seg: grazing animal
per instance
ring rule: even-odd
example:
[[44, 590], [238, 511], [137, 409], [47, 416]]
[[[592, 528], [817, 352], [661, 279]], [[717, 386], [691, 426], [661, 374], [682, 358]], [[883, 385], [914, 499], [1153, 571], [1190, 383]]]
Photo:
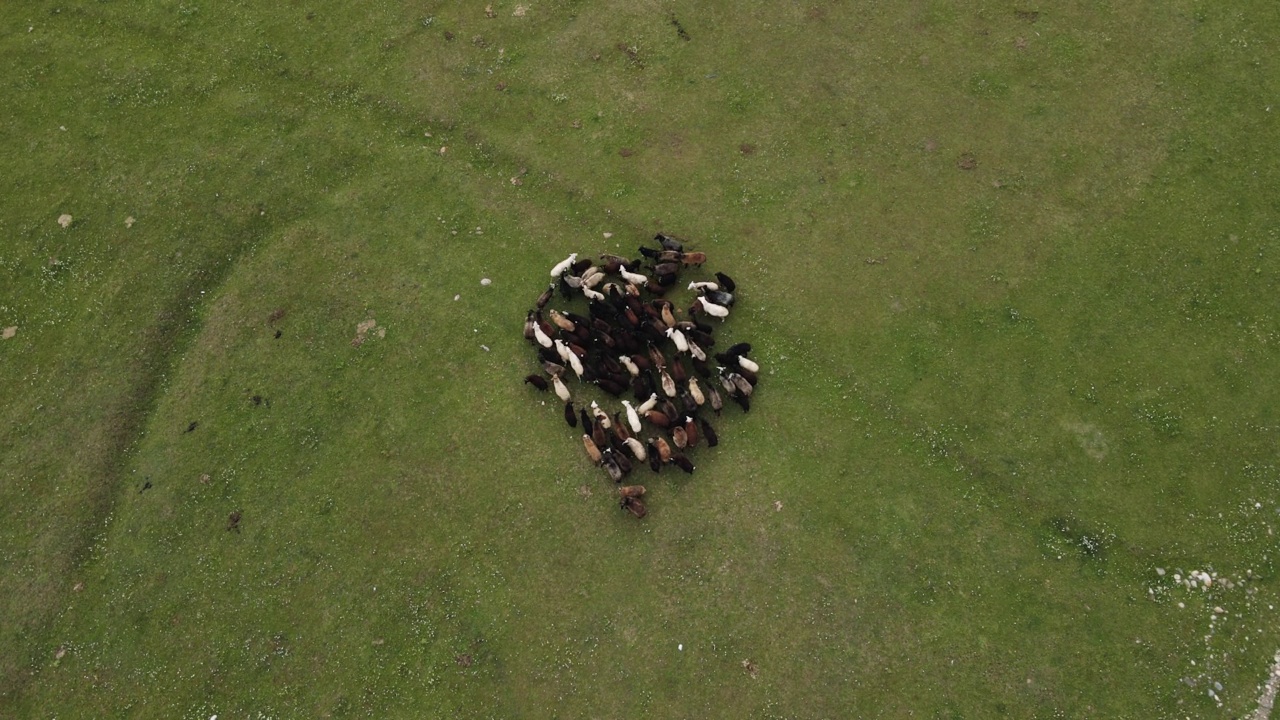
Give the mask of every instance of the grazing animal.
[[703, 252], [690, 252], [680, 254], [680, 261], [687, 266], [700, 266], [707, 261], [707, 255]]
[[564, 331], [570, 333], [576, 332], [576, 324], [571, 321], [554, 309], [550, 309], [549, 314], [551, 322]]
[[647, 514], [647, 509], [643, 503], [639, 498], [623, 497], [620, 502], [620, 508], [628, 511], [638, 519], [643, 519]]
[[656, 346], [650, 345], [648, 349], [649, 356], [653, 367], [660, 369], [665, 368], [667, 362], [665, 356]]
[[544, 332], [539, 324], [535, 322], [533, 325], [533, 330], [534, 340], [540, 345], [545, 348], [550, 348], [554, 345], [552, 339]]
[[736, 291], [736, 283], [728, 276], [720, 272], [716, 272], [715, 275], [719, 283], [725, 291], [732, 293]]
[[698, 406], [705, 404], [706, 399], [698, 383], [696, 378], [689, 378], [688, 383], [688, 392]]
[[684, 427], [677, 425], [671, 428], [672, 439], [676, 447], [680, 449], [685, 449], [688, 445], [688, 438]]
[[738, 366], [742, 369], [752, 373], [759, 373], [760, 369], [759, 365], [750, 359], [740, 354], [737, 358]]
[[709, 290], [704, 293], [705, 299], [713, 303], [726, 307], [732, 307], [737, 300], [733, 294], [722, 291], [715, 291]]
[[679, 330], [669, 327], [666, 331], [667, 337], [672, 340], [678, 352], [689, 352], [689, 346], [684, 334]]
[[636, 485], [632, 486], [623, 486], [619, 488], [619, 496], [623, 498], [638, 498], [643, 496], [646, 492], [646, 488], [641, 485]]
[[557, 375], [552, 376], [552, 384], [557, 395], [563, 402], [568, 402], [571, 400], [571, 396], [567, 388], [561, 380], [559, 376]]
[[605, 300], [605, 295], [591, 288], [583, 287], [582, 290], [583, 294], [590, 300], [599, 302]]
[[728, 378], [742, 395], [749, 397], [753, 394], [754, 386], [749, 382], [739, 373], [729, 372]]
[[678, 386], [683, 383], [688, 379], [688, 373], [681, 359], [678, 357], [670, 364], [670, 372], [673, 379]]
[[699, 291], [708, 290], [719, 290], [719, 286], [715, 283], [711, 282], [690, 282], [688, 286], [689, 290]]
[[716, 447], [718, 444], [718, 437], [713, 427], [707, 420], [699, 418], [699, 420], [703, 436], [706, 438], [708, 447]]
[[707, 357], [703, 350], [698, 344], [691, 340], [688, 340], [689, 351], [694, 360], [701, 362], [705, 362]]
[[658, 403], [658, 397], [656, 393], [654, 393], [636, 409], [638, 414], [644, 415], [654, 408]]
[[653, 443], [651, 438], [648, 444], [648, 462], [651, 470], [656, 473], [660, 472], [662, 466], [662, 462], [656, 448]]
[[638, 462], [646, 462], [648, 454], [644, 446], [639, 440], [634, 437], [630, 437], [623, 441]]
[[660, 376], [661, 386], [664, 393], [669, 397], [676, 397], [677, 391], [675, 383], [671, 376], [664, 370], [660, 370]]
[[550, 274], [551, 278], [559, 278], [571, 267], [578, 257], [577, 253], [571, 253], [569, 257], [557, 264], [551, 269]]
[[228, 531], [234, 531], [238, 533], [240, 532], [240, 524], [242, 517], [242, 513], [239, 511], [234, 511], [229, 514], [227, 528]]
[[720, 318], [723, 321], [729, 314], [728, 308], [711, 302], [704, 297], [695, 298], [695, 307], [697, 307], [703, 312], [714, 317]]
[[534, 374], [529, 374], [524, 380], [525, 384], [529, 384], [534, 386], [537, 389], [544, 392], [548, 390], [548, 385], [545, 379], [538, 375]]
[[647, 286], [649, 279], [646, 275], [630, 272], [625, 265], [620, 265], [619, 269], [619, 273], [623, 279], [630, 283], [639, 287]]
[[564, 364], [569, 364], [569, 358], [572, 354], [572, 352], [564, 342], [558, 338], [553, 341], [553, 345], [558, 355]]
[[620, 441], [624, 441], [629, 438], [631, 434], [627, 427], [627, 423], [622, 422], [619, 417], [618, 413], [614, 413], [613, 426], [614, 433]]
[[672, 455], [671, 448], [664, 438], [659, 437], [655, 438], [651, 438], [650, 441], [656, 451], [656, 455], [663, 464], [670, 462]]
[[613, 461], [618, 467], [621, 472], [624, 476], [628, 474], [633, 470], [633, 466], [629, 458], [624, 453], [620, 453], [610, 450], [610, 455]]
[[582, 437], [582, 442], [584, 447], [593, 464], [600, 465], [602, 461], [602, 454], [598, 447], [593, 440], [590, 435], [584, 434]]
[[597, 422], [599, 424], [605, 429], [609, 429], [612, 427], [612, 423], [607, 413], [606, 413], [599, 407], [597, 402], [593, 401], [591, 404], [591, 411]]
[[742, 408], [744, 412], [749, 412], [750, 408], [750, 404], [749, 397], [743, 394], [739, 393], [733, 395], [732, 399]]
[[688, 458], [682, 455], [677, 455], [672, 458], [672, 463], [677, 465], [682, 470], [688, 474], [693, 474], [695, 467]]
[[544, 360], [542, 364], [545, 372], [549, 375], [554, 377], [564, 375], [565, 367], [556, 363], [552, 362], [548, 360]]
[[686, 416], [684, 429], [687, 439], [688, 447], [696, 447], [699, 441], [698, 428], [691, 416]]
[[668, 328], [672, 328], [677, 324], [669, 302], [664, 301], [659, 311], [660, 317], [662, 321]]
[[651, 410], [644, 414], [646, 418], [651, 423], [660, 428], [668, 428], [671, 423], [669, 416], [662, 412], [657, 410]]
[[624, 400], [623, 403], [626, 411], [628, 423], [630, 426], [632, 431], [637, 433], [641, 431], [641, 422], [637, 410], [633, 407], [630, 402]]
[[527, 314], [523, 329], [523, 335], [526, 340], [534, 341], [535, 339], [534, 327], [536, 326], [536, 310], [530, 310]]
[[554, 293], [555, 289], [555, 284], [550, 284], [547, 289], [539, 296], [536, 302], [536, 306], [538, 309], [542, 309], [548, 304]]
[[741, 342], [743, 343], [738, 343], [728, 348], [725, 352], [726, 355], [733, 356], [737, 356], [749, 354], [752, 349], [751, 343]]
[[569, 426], [576, 428], [578, 424], [577, 414], [571, 401], [566, 401], [564, 408], [564, 419]]
[[620, 483], [624, 475], [615, 458], [612, 450], [606, 450], [602, 452], [602, 459], [601, 463], [612, 480], [616, 483]]
[[591, 434], [594, 442], [601, 447], [608, 447], [608, 439], [601, 425], [597, 422], [593, 422]]
[[584, 369], [580, 360], [575, 353], [570, 352], [567, 358], [569, 364], [579, 379], [583, 378]]
[[713, 387], [709, 387], [707, 391], [708, 400], [717, 416], [720, 415], [723, 405], [722, 399], [718, 391]]
[[638, 376], [640, 372], [640, 369], [632, 359], [624, 355], [618, 357], [618, 361], [627, 371], [633, 378]]
[[590, 416], [587, 412], [585, 408], [579, 408], [579, 415], [584, 431], [590, 434], [593, 424]]
[[596, 423], [600, 425], [605, 429], [610, 429], [612, 425], [608, 415], [599, 407], [597, 402], [593, 401], [590, 406], [592, 415], [594, 416]]
[[662, 233], [655, 234], [654, 240], [658, 241], [664, 250], [674, 251], [678, 253], [683, 251], [683, 246], [682, 242], [675, 238]]

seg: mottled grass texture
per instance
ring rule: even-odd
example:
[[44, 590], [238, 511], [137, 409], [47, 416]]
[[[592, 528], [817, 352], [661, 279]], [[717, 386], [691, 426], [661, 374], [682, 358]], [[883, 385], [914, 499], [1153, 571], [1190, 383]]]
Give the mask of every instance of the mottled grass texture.
[[[0, 352], [0, 717], [1230, 717], [1251, 711], [1279, 641], [1274, 556], [1280, 481], [1277, 454], [1277, 243], [1280, 239], [1280, 66], [1273, 1], [1031, 5], [925, 3], [492, 3], [178, 3], [32, 2], [0, 4], [4, 111], [0, 115], [0, 327], [17, 327]], [[752, 414], [730, 413], [695, 475], [648, 476], [650, 516], [640, 523], [619, 510], [552, 404], [519, 382], [535, 366], [519, 327], [550, 266], [569, 252], [631, 248], [660, 228], [689, 238], [744, 287], [724, 337], [752, 340], [765, 375]], [[357, 324], [371, 318], [386, 332], [353, 347]]]

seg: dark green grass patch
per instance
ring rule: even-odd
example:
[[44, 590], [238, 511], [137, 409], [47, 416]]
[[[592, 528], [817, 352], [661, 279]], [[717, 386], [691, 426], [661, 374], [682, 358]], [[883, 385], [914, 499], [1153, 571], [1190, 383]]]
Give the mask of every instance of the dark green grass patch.
[[[19, 329], [0, 344], [0, 716], [709, 716], [1160, 717], [1250, 713], [1275, 648], [1274, 528], [1280, 483], [1274, 442], [1276, 173], [1276, 61], [1261, 30], [1277, 20], [1271, 7], [999, 8], [973, 6], [528, 4], [314, 7], [77, 4], [7, 6], [0, 13], [6, 111], [0, 133], [8, 164], [0, 197], [0, 326]], [[697, 474], [643, 474], [653, 501], [643, 523], [621, 513], [556, 410], [518, 380], [534, 368], [518, 325], [552, 264], [574, 249], [630, 248], [659, 229], [687, 236], [744, 286], [727, 334], [754, 342], [766, 378], [749, 416], [731, 410], [715, 453], [700, 453]]]

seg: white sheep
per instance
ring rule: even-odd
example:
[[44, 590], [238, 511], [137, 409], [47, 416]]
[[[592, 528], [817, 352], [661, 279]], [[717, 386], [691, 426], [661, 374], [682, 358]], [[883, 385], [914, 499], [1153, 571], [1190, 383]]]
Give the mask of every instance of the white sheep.
[[564, 260], [557, 264], [551, 269], [550, 274], [551, 278], [558, 278], [570, 268], [577, 259], [578, 255], [577, 253], [572, 253]]

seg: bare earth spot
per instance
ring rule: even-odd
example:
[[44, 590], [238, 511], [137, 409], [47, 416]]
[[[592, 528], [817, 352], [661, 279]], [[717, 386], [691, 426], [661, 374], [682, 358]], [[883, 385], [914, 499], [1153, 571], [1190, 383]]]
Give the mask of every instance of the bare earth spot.
[[1075, 435], [1078, 443], [1088, 456], [1099, 461], [1105, 459], [1109, 451], [1109, 446], [1105, 438], [1097, 426], [1087, 423], [1062, 422], [1062, 427]]
[[455, 660], [459, 666], [466, 668], [473, 666], [474, 660], [472, 656], [468, 654], [460, 654], [455, 657]]
[[1040, 15], [1039, 11], [1015, 11], [1015, 16], [1019, 19], [1028, 22], [1033, 23], [1037, 21]]
[[927, 138], [924, 142], [924, 148], [926, 152], [935, 152], [938, 148], [938, 144], [936, 140], [932, 138]]
[[132, 216], [130, 216], [125, 219], [126, 228], [130, 228], [136, 223], [136, 219]]
[[634, 153], [633, 149], [627, 148], [622, 148], [619, 152], [620, 156], [626, 158], [631, 157]]
[[957, 166], [959, 169], [968, 171], [971, 170], [976, 169], [977, 165], [976, 157], [972, 153], [966, 152], [961, 154], [957, 160]]
[[514, 9], [512, 14], [516, 17], [524, 17], [527, 12], [527, 7], [523, 5], [517, 5]]
[[739, 150], [741, 154], [745, 156], [749, 156], [755, 154], [757, 148], [753, 145], [748, 143], [743, 143], [739, 145]]
[[496, 17], [496, 13], [493, 9], [493, 7], [490, 3], [490, 5], [486, 5], [485, 10], [485, 14], [487, 18], [492, 18]]
[[12, 326], [4, 328], [0, 334], [0, 338], [7, 340], [12, 338], [16, 335], [18, 330], [17, 326]]
[[1015, 46], [1018, 50], [1025, 50], [1028, 46], [1028, 41], [1023, 37], [1017, 37], [1014, 42]]
[[368, 332], [376, 327], [376, 320], [371, 318], [361, 322], [357, 325], [356, 334], [352, 341], [352, 347], [358, 347], [364, 343], [367, 338]]
[[206, 473], [199, 475], [199, 483], [206, 485], [210, 483], [211, 479], [210, 475]]
[[779, 500], [774, 502], [774, 506], [775, 510], [779, 512], [783, 509], [783, 505], [782, 501]]
[[507, 88], [507, 83], [503, 81], [499, 81], [495, 86], [498, 91], [505, 91]]
[[82, 592], [85, 586], [83, 582], [77, 582], [72, 589], [75, 592]]
[[592, 497], [592, 491], [589, 486], [584, 484], [578, 488], [578, 493], [580, 497], [584, 499]]
[[741, 664], [744, 669], [753, 679], [758, 677], [758, 666], [748, 659], [744, 659]]
[[58, 217], [57, 221], [60, 226], [64, 228], [69, 227], [72, 223], [73, 219], [71, 215], [67, 214], [63, 214]]
[[268, 315], [268, 324], [272, 324], [284, 318], [287, 312], [284, 308], [276, 308]]

